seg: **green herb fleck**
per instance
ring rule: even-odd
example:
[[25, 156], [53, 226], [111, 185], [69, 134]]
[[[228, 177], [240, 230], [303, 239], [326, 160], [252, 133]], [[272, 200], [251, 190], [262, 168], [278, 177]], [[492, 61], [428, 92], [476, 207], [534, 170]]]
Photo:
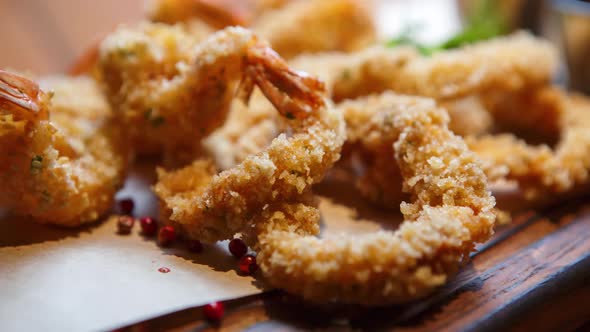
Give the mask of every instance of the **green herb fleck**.
[[41, 193], [41, 198], [43, 202], [47, 203], [51, 201], [51, 195], [47, 190], [43, 190]]
[[287, 119], [292, 120], [296, 119], [295, 118], [294, 114], [290, 112], [287, 112], [286, 115]]
[[351, 78], [351, 74], [350, 70], [343, 70], [341, 74], [341, 78], [344, 80], [349, 80]]
[[43, 157], [39, 155], [35, 155], [31, 160], [30, 165], [30, 172], [33, 174], [39, 174], [41, 171], [43, 167]]
[[493, 1], [488, 0], [482, 1], [468, 15], [468, 20], [467, 24], [461, 32], [440, 45], [440, 49], [450, 49], [457, 48], [464, 45], [493, 38], [503, 34], [507, 32], [507, 27], [506, 23], [503, 19], [498, 5]]

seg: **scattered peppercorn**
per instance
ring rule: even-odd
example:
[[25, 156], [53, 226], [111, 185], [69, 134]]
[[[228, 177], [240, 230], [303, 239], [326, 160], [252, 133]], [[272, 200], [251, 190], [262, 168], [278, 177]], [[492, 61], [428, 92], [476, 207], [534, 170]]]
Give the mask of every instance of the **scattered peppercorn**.
[[162, 246], [168, 246], [174, 242], [176, 238], [176, 233], [175, 229], [171, 226], [163, 226], [158, 233], [158, 243]]
[[248, 249], [246, 245], [243, 240], [238, 238], [235, 238], [230, 241], [229, 246], [229, 250], [232, 255], [238, 259], [242, 257], [247, 253]]
[[120, 216], [117, 221], [117, 225], [118, 233], [121, 234], [130, 234], [135, 222], [135, 218], [128, 216]]
[[256, 257], [253, 255], [245, 255], [240, 259], [239, 264], [239, 269], [242, 274], [247, 275], [251, 275], [255, 273], [257, 271], [258, 267], [256, 261]]
[[118, 201], [118, 205], [119, 211], [122, 214], [128, 215], [132, 215], [134, 210], [135, 205], [133, 200], [130, 198], [126, 198]]
[[140, 225], [142, 230], [142, 234], [146, 236], [153, 236], [157, 233], [158, 227], [157, 222], [153, 219], [150, 217], [144, 217], [140, 219]]
[[215, 322], [217, 322], [221, 320], [224, 314], [224, 307], [223, 303], [217, 302], [213, 302], [204, 306], [203, 310], [206, 318], [210, 321]]

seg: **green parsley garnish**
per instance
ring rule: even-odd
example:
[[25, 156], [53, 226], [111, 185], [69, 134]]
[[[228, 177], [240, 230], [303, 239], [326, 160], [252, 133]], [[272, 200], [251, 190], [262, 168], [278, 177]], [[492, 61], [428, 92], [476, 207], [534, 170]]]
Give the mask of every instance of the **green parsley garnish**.
[[422, 45], [413, 38], [415, 27], [408, 27], [397, 37], [387, 42], [386, 47], [394, 47], [402, 45], [414, 46], [422, 55], [428, 56], [442, 50], [448, 50], [458, 48], [462, 46], [490, 39], [501, 35], [507, 32], [507, 26], [495, 2], [490, 0], [484, 0], [472, 12], [468, 14], [468, 20], [466, 25], [463, 30], [454, 36], [438, 45]]

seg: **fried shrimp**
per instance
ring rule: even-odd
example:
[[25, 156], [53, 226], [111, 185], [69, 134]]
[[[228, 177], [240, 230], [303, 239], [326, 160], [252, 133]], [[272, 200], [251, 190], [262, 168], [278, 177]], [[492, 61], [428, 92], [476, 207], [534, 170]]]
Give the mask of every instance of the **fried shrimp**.
[[389, 153], [394, 156], [403, 179], [403, 190], [411, 195], [411, 202], [400, 204], [405, 221], [396, 232], [384, 231], [363, 235], [344, 235], [322, 238], [317, 238], [319, 213], [315, 208], [297, 202], [273, 204], [254, 217], [252, 222], [258, 237], [255, 247], [259, 266], [270, 284], [313, 301], [326, 302], [334, 301], [372, 305], [405, 302], [422, 298], [447, 281], [467, 258], [475, 244], [487, 240], [493, 233], [495, 201], [487, 187], [487, 181], [476, 155], [469, 151], [463, 140], [447, 129], [448, 115], [430, 99], [398, 96], [388, 93], [380, 96], [348, 102], [341, 108], [348, 117], [360, 115], [366, 122], [355, 122], [357, 127], [348, 131], [357, 134], [353, 138], [370, 150], [389, 145]]
[[[298, 93], [302, 95], [293, 106], [286, 108], [287, 104], [275, 103], [280, 114], [287, 119], [292, 130], [292, 135], [282, 134], [275, 138], [266, 149], [256, 154], [248, 156], [238, 165], [216, 175], [212, 172], [210, 163], [198, 161], [184, 169], [173, 172], [159, 171], [159, 181], [154, 188], [161, 202], [162, 219], [172, 224], [191, 238], [206, 242], [212, 242], [232, 238], [236, 233], [244, 231], [249, 227], [248, 221], [268, 204], [296, 199], [307, 193], [312, 185], [320, 181], [326, 172], [339, 158], [340, 150], [345, 138], [344, 123], [340, 113], [336, 112], [325, 97], [322, 84], [307, 77], [294, 75], [286, 84], [300, 86], [300, 90], [282, 95], [287, 99]], [[303, 109], [310, 109], [310, 112], [293, 112], [291, 108], [297, 105]], [[186, 182], [195, 183], [186, 187]], [[285, 66], [284, 70], [291, 71]]]
[[[400, 93], [430, 97], [439, 100], [447, 100], [492, 91], [515, 91], [545, 84], [550, 80], [558, 65], [557, 50], [548, 42], [534, 37], [527, 33], [522, 32], [509, 36], [481, 42], [454, 50], [440, 52], [428, 57], [420, 55], [408, 58], [398, 55], [396, 49], [375, 48], [353, 60], [353, 65], [344, 69], [348, 70], [348, 75], [340, 74], [333, 87], [335, 100], [357, 97], [377, 92], [375, 89], [384, 88]], [[407, 49], [398, 51], [407, 54]]]
[[[527, 117], [539, 119], [554, 119], [558, 130], [558, 140], [553, 149], [546, 144], [532, 145], [513, 134], [500, 134], [469, 138], [468, 143], [471, 149], [482, 158], [490, 172], [503, 167], [506, 178], [516, 181], [527, 197], [534, 199], [547, 192], [556, 193], [565, 192], [576, 186], [587, 182], [590, 169], [590, 134], [588, 130], [590, 126], [590, 101], [585, 97], [577, 95], [569, 95], [555, 88], [549, 87], [522, 94], [516, 102], [512, 97], [511, 102], [514, 108], [513, 115], [504, 114], [504, 121], [509, 121], [510, 118], [520, 116], [526, 109]], [[534, 123], [539, 128], [545, 128], [545, 132], [551, 132], [550, 126], [541, 120]]]
[[252, 29], [268, 40], [274, 49], [285, 58], [290, 58], [303, 53], [313, 53], [329, 51], [338, 51], [349, 52], [359, 50], [376, 41], [376, 30], [373, 20], [370, 6], [365, 2], [357, 0], [333, 0], [307, 1], [292, 1], [279, 9], [266, 12], [253, 23]]
[[[504, 93], [520, 91], [547, 84], [558, 65], [557, 50], [547, 42], [533, 37], [526, 33], [518, 33], [510, 36], [482, 42], [455, 50], [442, 51], [431, 56], [422, 56], [415, 48], [404, 46], [393, 48], [377, 46], [353, 54], [329, 53], [322, 55], [305, 55], [292, 60], [291, 64], [295, 67], [317, 75], [326, 82], [333, 99], [337, 102], [347, 99], [352, 99], [389, 90], [400, 93], [434, 98], [448, 109], [451, 116], [450, 128], [457, 133], [463, 135], [483, 133], [491, 127], [490, 115], [485, 108], [480, 96], [497, 91]], [[471, 104], [469, 117], [465, 117], [465, 103]]]
[[148, 15], [153, 21], [169, 23], [186, 22], [195, 19], [200, 19], [212, 26], [218, 28], [234, 25], [247, 26], [263, 38], [269, 41], [271, 45], [282, 57], [289, 58], [302, 53], [311, 53], [325, 51], [355, 51], [363, 48], [376, 41], [376, 29], [371, 12], [372, 8], [368, 1], [352, 0], [300, 0], [296, 1], [278, 0], [247, 0], [159, 0], [154, 2]]
[[0, 71], [0, 147], [2, 159], [0, 170], [3, 185], [0, 190], [0, 205], [19, 215], [30, 216], [39, 222], [68, 226], [76, 226], [96, 220], [111, 208], [115, 193], [122, 186], [127, 162], [126, 151], [117, 125], [113, 124], [112, 112], [94, 81], [85, 77], [75, 78], [56, 77], [44, 79], [40, 82], [47, 94], [33, 81], [5, 71]]
[[225, 124], [203, 140], [203, 146], [208, 155], [212, 157], [217, 167], [221, 170], [226, 170], [238, 164], [250, 155], [255, 154], [261, 151], [282, 131], [287, 129], [285, 123], [277, 113], [271, 104], [257, 91], [253, 95], [248, 105], [239, 100], [235, 100], [233, 104]]
[[[201, 140], [224, 122], [231, 103], [236, 94], [238, 84], [242, 85], [244, 91], [251, 91], [255, 84], [272, 103], [281, 103], [282, 108], [293, 116], [300, 116], [302, 112], [311, 111], [300, 107], [287, 108], [301, 96], [295, 94], [309, 79], [286, 69], [285, 63], [269, 46], [249, 30], [232, 27], [217, 32], [200, 43], [196, 42], [179, 27], [147, 23], [134, 30], [122, 28], [106, 39], [101, 46], [100, 66], [107, 93], [112, 104], [126, 126], [133, 145], [140, 154], [162, 153], [169, 164], [186, 164], [200, 154]], [[280, 93], [287, 93], [292, 99], [279, 97]], [[297, 77], [299, 81], [292, 81], [290, 77]]]
[[171, 24], [190, 21], [196, 18], [202, 20], [212, 27], [220, 29], [230, 26], [247, 26], [252, 20], [256, 4], [254, 0], [242, 0], [238, 1], [230, 0], [151, 0], [148, 5], [147, 15], [151, 21]]

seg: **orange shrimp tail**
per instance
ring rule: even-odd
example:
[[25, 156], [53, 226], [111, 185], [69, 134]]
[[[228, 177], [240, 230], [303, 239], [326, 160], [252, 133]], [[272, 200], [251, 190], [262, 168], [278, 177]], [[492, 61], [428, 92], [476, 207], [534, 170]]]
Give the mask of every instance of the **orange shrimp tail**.
[[4, 116], [11, 115], [15, 121], [26, 121], [34, 122], [48, 119], [49, 115], [45, 102], [48, 98], [35, 82], [18, 75], [10, 73], [0, 69], [0, 114]]
[[285, 61], [276, 52], [266, 45], [261, 45], [251, 49], [248, 53], [247, 60], [246, 79], [256, 83], [265, 95], [281, 114], [289, 118], [296, 118], [300, 119], [308, 117], [318, 109], [325, 106], [326, 87], [322, 81], [305, 73], [291, 69]]

